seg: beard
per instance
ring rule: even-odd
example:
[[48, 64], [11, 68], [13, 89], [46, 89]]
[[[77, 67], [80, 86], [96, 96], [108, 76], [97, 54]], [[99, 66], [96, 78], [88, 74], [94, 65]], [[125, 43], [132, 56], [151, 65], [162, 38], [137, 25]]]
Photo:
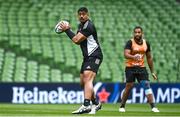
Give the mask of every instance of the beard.
[[134, 38], [137, 40], [141, 40], [142, 38], [142, 36], [135, 36]]

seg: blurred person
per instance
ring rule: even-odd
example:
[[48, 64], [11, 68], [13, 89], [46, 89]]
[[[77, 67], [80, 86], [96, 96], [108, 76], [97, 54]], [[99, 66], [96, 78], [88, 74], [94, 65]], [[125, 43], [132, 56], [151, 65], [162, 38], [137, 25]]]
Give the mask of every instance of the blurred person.
[[124, 56], [126, 60], [126, 66], [125, 70], [126, 80], [126, 84], [125, 89], [122, 96], [121, 103], [119, 110], [119, 112], [125, 112], [125, 105], [131, 90], [133, 87], [135, 81], [136, 79], [143, 88], [144, 88], [145, 94], [149, 103], [151, 107], [151, 111], [154, 112], [159, 112], [158, 108], [155, 107], [153, 93], [150, 87], [150, 82], [148, 77], [148, 73], [144, 64], [144, 58], [146, 55], [147, 62], [154, 80], [157, 80], [157, 77], [155, 73], [154, 74], [153, 62], [150, 45], [143, 37], [143, 29], [139, 26], [138, 26], [134, 28], [134, 34], [133, 38], [126, 43], [124, 50]]
[[[96, 98], [95, 93], [93, 87], [93, 81], [94, 81], [100, 65], [103, 59], [103, 54], [100, 46], [98, 40], [96, 29], [93, 23], [89, 18], [89, 16], [88, 9], [85, 7], [80, 7], [77, 12], [80, 23], [78, 27], [78, 30], [76, 34], [73, 33], [68, 24], [68, 26], [62, 23], [60, 26], [62, 29], [72, 41], [73, 42], [78, 45], [80, 45], [81, 50], [83, 55], [83, 60], [80, 72], [80, 83], [84, 91], [84, 102], [82, 106], [78, 109], [72, 112], [72, 114], [81, 114], [86, 113], [93, 114], [100, 109], [102, 105], [101, 104]], [[91, 104], [92, 102], [92, 106]]]

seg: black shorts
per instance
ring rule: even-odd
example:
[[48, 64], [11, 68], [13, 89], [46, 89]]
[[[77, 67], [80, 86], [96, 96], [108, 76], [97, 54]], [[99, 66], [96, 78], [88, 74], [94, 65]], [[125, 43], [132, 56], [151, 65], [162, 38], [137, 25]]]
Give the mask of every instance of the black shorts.
[[97, 75], [97, 72], [102, 61], [102, 59], [94, 57], [90, 57], [86, 58], [83, 60], [81, 68], [80, 73], [82, 73], [86, 70], [89, 70], [95, 72]]
[[148, 80], [149, 82], [148, 73], [145, 67], [126, 67], [125, 72], [126, 77], [126, 81], [127, 83], [130, 82], [135, 82], [136, 78], [139, 83], [141, 80]]

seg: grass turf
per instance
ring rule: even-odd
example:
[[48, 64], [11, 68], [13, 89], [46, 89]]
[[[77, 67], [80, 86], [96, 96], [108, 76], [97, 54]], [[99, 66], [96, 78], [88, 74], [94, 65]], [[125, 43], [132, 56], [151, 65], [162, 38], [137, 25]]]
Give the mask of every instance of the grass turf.
[[160, 111], [160, 113], [155, 113], [151, 112], [149, 105], [145, 104], [127, 104], [126, 107], [126, 111], [127, 112], [123, 113], [118, 112], [119, 104], [103, 104], [102, 110], [98, 111], [95, 115], [84, 114], [78, 115], [72, 115], [71, 112], [76, 109], [81, 105], [78, 104], [0, 104], [0, 116], [9, 116], [26, 117], [31, 116], [35, 117], [42, 116], [47, 116], [51, 117], [56, 116], [58, 117], [63, 116], [103, 116], [101, 117], [110, 116], [108, 117], [113, 116], [180, 116], [180, 104], [157, 104], [158, 107]]

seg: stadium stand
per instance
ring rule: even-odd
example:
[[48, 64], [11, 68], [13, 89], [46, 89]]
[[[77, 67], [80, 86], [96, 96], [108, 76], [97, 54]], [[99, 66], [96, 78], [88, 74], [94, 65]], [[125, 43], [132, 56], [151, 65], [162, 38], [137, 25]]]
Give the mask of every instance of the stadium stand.
[[60, 19], [69, 19], [72, 29], [75, 31], [77, 25], [76, 10], [81, 6], [87, 6], [90, 11], [90, 16], [96, 26], [99, 38], [104, 54], [104, 60], [96, 81], [124, 82], [124, 65], [123, 50], [125, 42], [132, 37], [132, 31], [134, 26], [141, 25], [145, 32], [145, 38], [151, 43], [155, 64], [155, 68], [157, 72], [159, 79], [157, 82], [180, 82], [180, 43], [179, 39], [180, 35], [180, 4], [174, 0], [155, 0], [157, 1], [148, 0], [144, 1], [140, 0], [100, 0], [96, 1], [66, 0], [62, 1], [54, 0], [50, 1], [46, 0], [0, 0], [0, 15], [1, 13], [0, 22], [0, 82], [78, 82], [79, 70], [81, 65], [82, 57], [79, 47], [72, 44], [65, 34], [61, 34], [59, 35], [54, 32], [54, 27]]
[[38, 63], [34, 61], [28, 61], [27, 64], [27, 80], [26, 78], [27, 82], [37, 82], [38, 80]]
[[2, 81], [7, 82], [12, 82], [13, 80], [14, 69], [15, 63], [15, 54], [11, 52], [6, 52], [5, 55], [3, 67], [2, 74]]
[[16, 62], [14, 77], [14, 82], [25, 82], [26, 80], [25, 79], [26, 75], [25, 77], [26, 71], [26, 65], [27, 59], [24, 57], [18, 57], [17, 56], [16, 60], [15, 64]]
[[51, 77], [51, 82], [62, 82], [62, 74], [60, 70], [56, 69], [52, 69], [51, 72], [51, 74], [50, 79]]

